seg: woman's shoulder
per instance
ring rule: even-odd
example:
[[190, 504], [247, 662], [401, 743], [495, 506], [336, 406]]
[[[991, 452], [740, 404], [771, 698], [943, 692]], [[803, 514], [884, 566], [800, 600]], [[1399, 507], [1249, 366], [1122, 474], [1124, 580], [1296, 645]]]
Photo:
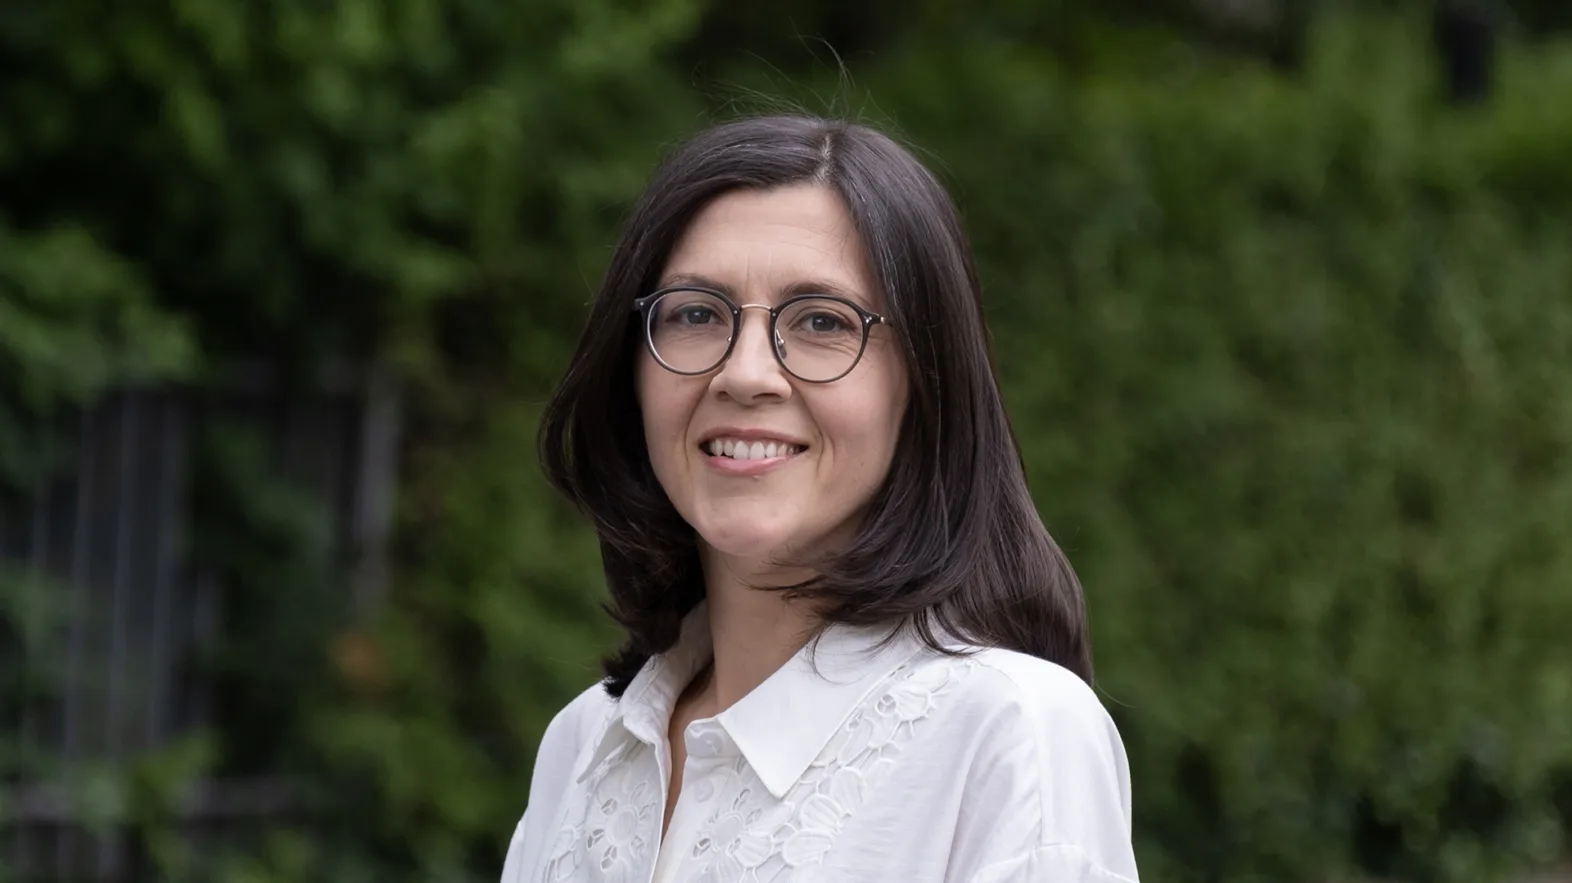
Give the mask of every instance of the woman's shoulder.
[[577, 753], [602, 725], [615, 708], [617, 700], [608, 694], [603, 683], [596, 683], [580, 693], [555, 714], [546, 729], [539, 746], [539, 758], [557, 760]]
[[515, 830], [507, 855], [503, 879], [512, 883], [521, 879], [526, 870], [537, 867], [552, 835], [565, 797], [571, 788], [575, 771], [593, 735], [601, 730], [616, 701], [607, 693], [603, 684], [597, 683], [580, 693], [553, 716], [539, 742], [528, 794], [528, 805]]
[[924, 654], [920, 666], [939, 666], [963, 672], [966, 683], [963, 702], [973, 711], [1014, 712], [1035, 719], [1048, 718], [1062, 722], [1068, 717], [1096, 721], [1108, 721], [1107, 712], [1094, 689], [1072, 671], [1058, 664], [1024, 653], [996, 647], [983, 647], [950, 641], [946, 646], [962, 655], [949, 656], [934, 652]]
[[1033, 714], [1072, 715], [1106, 720], [1106, 711], [1093, 688], [1072, 671], [1058, 664], [1021, 652], [993, 647], [973, 649], [967, 659], [984, 673], [978, 680], [972, 694], [984, 701], [1014, 707]]
[[[959, 658], [931, 657], [923, 664], [951, 665], [959, 683], [938, 746], [949, 760], [965, 758], [958, 768], [967, 780], [969, 828], [957, 834], [958, 841], [976, 845], [977, 857], [1001, 862], [998, 879], [1137, 879], [1130, 843], [1131, 790], [1126, 753], [1116, 727], [1094, 688], [1063, 666], [1022, 653], [995, 648], [970, 648], [970, 654]], [[1097, 875], [1083, 869], [1096, 867]]]
[[[1125, 762], [1124, 749], [1115, 724], [1095, 689], [1065, 667], [1030, 655], [1005, 649], [969, 647], [961, 658], [932, 654], [922, 665], [949, 666], [964, 684], [952, 701], [953, 723], [970, 734], [984, 750], [990, 745], [1043, 767], [1075, 763], [1094, 757], [1110, 768], [1122, 772]], [[1029, 748], [1028, 757], [1021, 757], [1022, 748]]]
[[604, 685], [598, 683], [582, 692], [553, 716], [538, 745], [530, 789], [532, 801], [557, 799], [570, 788], [575, 770], [580, 766], [583, 753], [588, 750], [593, 736], [604, 729], [605, 723], [616, 702], [606, 691]]

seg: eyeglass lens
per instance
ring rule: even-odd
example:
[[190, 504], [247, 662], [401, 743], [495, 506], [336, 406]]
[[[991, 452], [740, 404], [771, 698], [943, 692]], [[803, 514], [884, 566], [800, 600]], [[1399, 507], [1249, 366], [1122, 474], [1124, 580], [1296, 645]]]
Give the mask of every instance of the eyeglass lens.
[[[795, 300], [778, 316], [774, 343], [780, 362], [794, 375], [809, 382], [833, 380], [849, 372], [859, 358], [864, 342], [864, 323], [858, 312], [847, 304], [825, 297], [808, 297]], [[655, 356], [673, 370], [685, 373], [704, 373], [718, 366], [726, 356], [737, 330], [731, 305], [712, 293], [694, 290], [675, 290], [658, 297], [649, 308], [648, 340]]]

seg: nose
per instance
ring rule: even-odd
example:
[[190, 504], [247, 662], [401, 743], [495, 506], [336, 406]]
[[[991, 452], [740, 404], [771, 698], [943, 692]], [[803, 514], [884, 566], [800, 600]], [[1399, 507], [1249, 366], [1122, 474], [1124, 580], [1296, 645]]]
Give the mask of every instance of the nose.
[[[769, 337], [770, 331], [768, 308], [748, 305], [743, 308], [731, 354], [712, 380], [711, 387], [717, 393], [739, 402], [750, 403], [761, 400], [789, 398], [792, 391], [790, 382], [777, 358]], [[759, 315], [750, 316], [750, 310], [759, 309]]]

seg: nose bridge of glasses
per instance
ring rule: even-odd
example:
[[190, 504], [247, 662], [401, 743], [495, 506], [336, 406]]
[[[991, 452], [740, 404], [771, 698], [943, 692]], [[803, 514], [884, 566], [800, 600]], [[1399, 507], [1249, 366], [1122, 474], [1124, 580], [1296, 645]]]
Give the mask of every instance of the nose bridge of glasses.
[[767, 304], [739, 304], [738, 327], [733, 331], [739, 342], [747, 326], [747, 310], [761, 310], [764, 314], [761, 318], [767, 336], [774, 331], [774, 340], [770, 342], [777, 353], [781, 352], [784, 344], [774, 326], [774, 308]]

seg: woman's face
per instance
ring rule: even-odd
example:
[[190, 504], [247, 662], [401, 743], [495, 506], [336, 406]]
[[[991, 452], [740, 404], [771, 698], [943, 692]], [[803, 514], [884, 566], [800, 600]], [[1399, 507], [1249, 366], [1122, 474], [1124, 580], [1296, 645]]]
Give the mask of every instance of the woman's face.
[[[768, 339], [768, 313], [746, 308], [730, 358], [711, 373], [689, 377], [666, 370], [643, 348], [637, 369], [637, 388], [651, 464], [669, 499], [706, 545], [724, 555], [763, 563], [815, 552], [850, 537], [889, 470], [908, 396], [907, 379], [890, 327], [874, 325], [861, 358], [848, 375], [829, 383], [805, 383], [783, 370]], [[863, 243], [838, 195], [818, 185], [798, 185], [767, 190], [739, 190], [720, 196], [699, 213], [674, 248], [659, 285], [691, 284], [724, 291], [738, 304], [778, 305], [792, 295], [810, 291], [841, 293], [872, 313], [886, 314], [886, 305], [867, 267]]]

